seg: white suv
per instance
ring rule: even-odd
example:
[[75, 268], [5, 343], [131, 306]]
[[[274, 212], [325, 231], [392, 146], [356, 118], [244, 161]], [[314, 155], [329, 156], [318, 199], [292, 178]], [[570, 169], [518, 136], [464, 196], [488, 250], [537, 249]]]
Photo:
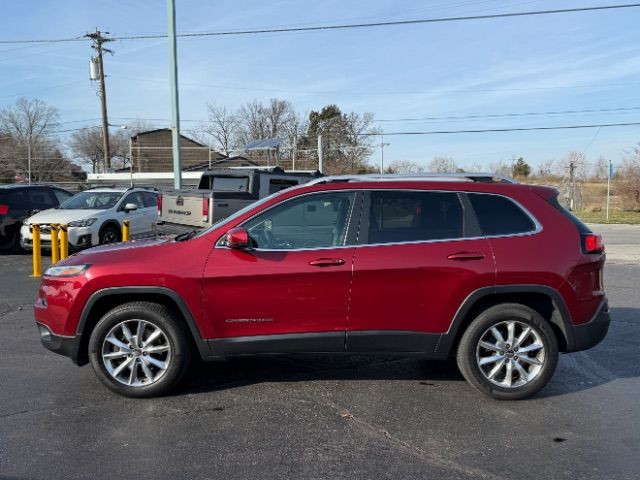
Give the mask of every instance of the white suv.
[[21, 229], [21, 246], [25, 249], [32, 249], [32, 235], [30, 227], [33, 224], [41, 224], [41, 246], [50, 247], [50, 224], [68, 224], [68, 237], [70, 246], [74, 248], [82, 248], [121, 241], [122, 222], [126, 219], [130, 220], [130, 237], [144, 236], [155, 232], [157, 220], [157, 194], [155, 190], [138, 187], [126, 189], [100, 187], [78, 193], [55, 208], [42, 211], [26, 219]]

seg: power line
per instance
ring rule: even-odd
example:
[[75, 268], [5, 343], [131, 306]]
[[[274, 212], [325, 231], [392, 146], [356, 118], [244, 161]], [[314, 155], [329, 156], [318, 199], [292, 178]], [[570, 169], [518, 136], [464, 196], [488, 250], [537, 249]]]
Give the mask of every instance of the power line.
[[[428, 135], [451, 134], [476, 133], [508, 132], [523, 131], [559, 130], [568, 129], [602, 128], [611, 127], [640, 126], [640, 122], [630, 122], [626, 123], [592, 124], [557, 126], [544, 126], [532, 127], [510, 128], [482, 129], [458, 130], [429, 131], [417, 132], [384, 132], [384, 136], [415, 135]], [[380, 136], [382, 133], [362, 133], [361, 136]]]
[[[176, 35], [184, 38], [193, 37], [230, 36], [275, 33], [322, 31], [399, 26], [450, 22], [484, 20], [491, 19], [571, 13], [600, 11], [633, 8], [640, 7], [640, 3], [633, 3], [629, 4], [607, 5], [585, 7], [519, 12], [461, 16], [379, 22], [357, 23], [300, 27], [242, 29], [226, 31], [198, 32], [189, 32]], [[72, 38], [13, 40], [0, 40], [0, 44], [47, 43], [75, 42], [84, 40], [80, 37]], [[166, 38], [168, 34], [142, 34], [134, 35], [113, 36], [112, 40], [137, 40]]]
[[389, 123], [396, 122], [424, 121], [431, 120], [458, 120], [477, 119], [496, 118], [513, 117], [536, 116], [593, 113], [607, 113], [633, 111], [640, 110], [640, 107], [620, 107], [618, 108], [590, 109], [537, 112], [506, 113], [498, 114], [487, 114], [471, 115], [449, 116], [441, 116], [410, 118], [386, 119], [378, 119], [373, 122]]
[[[274, 33], [299, 32], [319, 31], [382, 27], [436, 23], [479, 20], [541, 15], [597, 11], [640, 7], [640, 3], [627, 4], [561, 9], [506, 13], [469, 16], [445, 17], [437, 18], [381, 22], [359, 23], [302, 27], [268, 28], [227, 31], [201, 32], [185, 33], [176, 35], [180, 37], [229, 36]], [[114, 37], [119, 40], [132, 40], [166, 38], [164, 34], [158, 35], [138, 35]]]

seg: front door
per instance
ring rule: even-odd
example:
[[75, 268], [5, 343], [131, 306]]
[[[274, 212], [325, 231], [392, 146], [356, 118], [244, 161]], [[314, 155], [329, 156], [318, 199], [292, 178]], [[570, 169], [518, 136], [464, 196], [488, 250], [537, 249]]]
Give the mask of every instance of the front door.
[[395, 191], [373, 190], [367, 199], [360, 238], [354, 260], [354, 274], [347, 337], [347, 350], [376, 352], [393, 351], [416, 352], [433, 351], [441, 333], [446, 332], [458, 308], [469, 294], [479, 287], [494, 284], [494, 262], [489, 242], [481, 236], [473, 216], [465, 208], [466, 200], [455, 192], [409, 191]]
[[242, 226], [248, 230], [253, 245], [253, 249], [239, 250], [226, 247], [223, 239], [213, 248], [204, 272], [203, 308], [207, 319], [207, 337], [217, 339], [212, 342], [212, 349], [222, 354], [245, 353], [330, 352], [343, 351], [354, 248], [356, 222], [350, 220], [360, 214], [360, 196], [353, 192], [319, 192], [288, 200], [269, 209], [246, 221]]

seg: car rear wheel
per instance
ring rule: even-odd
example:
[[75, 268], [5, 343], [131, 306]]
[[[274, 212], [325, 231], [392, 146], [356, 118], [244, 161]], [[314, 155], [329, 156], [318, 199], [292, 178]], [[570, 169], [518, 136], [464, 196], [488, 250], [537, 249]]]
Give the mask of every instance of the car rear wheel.
[[188, 369], [191, 351], [184, 325], [171, 310], [163, 305], [149, 302], [130, 302], [117, 307], [106, 314], [98, 323], [92, 333], [89, 342], [89, 358], [96, 374], [105, 386], [119, 394], [132, 397], [150, 397], [164, 394], [177, 384]]
[[558, 358], [558, 344], [554, 331], [546, 320], [535, 310], [520, 304], [501, 304], [488, 309], [473, 320], [462, 336], [457, 353], [457, 363], [465, 379], [476, 389], [494, 398], [504, 400], [513, 400], [525, 398], [534, 394], [548, 383], [556, 369]]

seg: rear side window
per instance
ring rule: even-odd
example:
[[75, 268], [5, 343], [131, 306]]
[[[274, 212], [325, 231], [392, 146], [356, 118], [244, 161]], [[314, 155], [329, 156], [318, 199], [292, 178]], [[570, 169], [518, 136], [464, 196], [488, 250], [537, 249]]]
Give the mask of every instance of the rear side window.
[[477, 216], [482, 233], [487, 236], [520, 234], [534, 231], [536, 226], [532, 219], [515, 203], [511, 200], [503, 196], [488, 194], [481, 194], [467, 193], [468, 197]]
[[381, 191], [372, 191], [371, 196], [371, 206], [369, 222], [368, 243], [375, 244], [409, 242], [463, 238], [463, 211], [461, 203], [457, 194], [450, 192]]
[[29, 190], [29, 195], [31, 203], [33, 209], [38, 210], [43, 210], [52, 208], [56, 206], [56, 203], [52, 197], [47, 189], [41, 188], [35, 188]]
[[142, 195], [144, 203], [145, 208], [153, 207], [157, 207], [157, 198], [156, 194], [153, 193], [143, 192]]
[[212, 178], [212, 182], [211, 189], [215, 191], [232, 192], [248, 192], [249, 178], [245, 177], [230, 177], [216, 176]]

